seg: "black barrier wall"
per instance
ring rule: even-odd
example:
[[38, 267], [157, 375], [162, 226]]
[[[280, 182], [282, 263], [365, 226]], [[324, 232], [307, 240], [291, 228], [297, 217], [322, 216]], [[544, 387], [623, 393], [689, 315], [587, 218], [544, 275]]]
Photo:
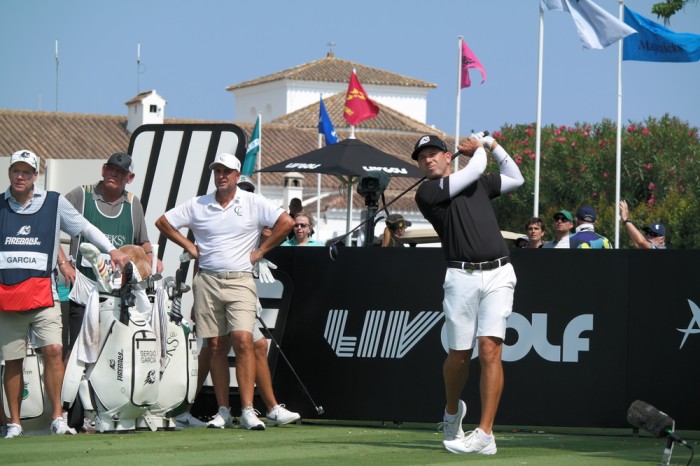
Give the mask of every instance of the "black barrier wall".
[[[515, 250], [512, 257], [518, 281], [504, 349], [505, 386], [496, 424], [619, 427], [627, 426], [626, 413], [633, 400], [641, 399], [674, 417], [678, 429], [700, 429], [700, 376], [697, 363], [700, 353], [700, 297], [695, 266], [700, 259], [700, 251], [593, 251]], [[441, 301], [445, 264], [440, 248], [340, 248], [338, 261], [330, 261], [327, 248], [278, 248], [268, 256], [294, 283], [286, 324], [278, 342], [316, 403], [323, 406], [328, 419], [439, 422], [444, 408], [442, 365], [445, 355]], [[286, 364], [278, 360], [273, 380], [278, 400], [307, 418], [320, 417]], [[478, 362], [473, 360], [471, 377], [463, 397], [469, 407], [465, 423], [479, 422]]]

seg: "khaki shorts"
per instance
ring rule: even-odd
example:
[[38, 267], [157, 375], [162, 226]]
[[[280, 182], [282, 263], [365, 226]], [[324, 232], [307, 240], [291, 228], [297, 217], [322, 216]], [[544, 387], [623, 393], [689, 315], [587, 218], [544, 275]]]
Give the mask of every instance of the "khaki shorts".
[[30, 311], [16, 312], [0, 312], [0, 355], [2, 359], [7, 360], [23, 359], [26, 354], [27, 333], [31, 328], [33, 341], [36, 348], [57, 344], [62, 346], [62, 319], [60, 301], [56, 300], [53, 306]]
[[228, 335], [231, 331], [245, 331], [253, 333], [256, 319], [256, 307], [257, 299], [255, 283], [251, 273], [242, 273], [237, 276], [230, 278], [201, 271], [195, 275], [193, 282], [194, 308], [198, 336], [204, 338]]

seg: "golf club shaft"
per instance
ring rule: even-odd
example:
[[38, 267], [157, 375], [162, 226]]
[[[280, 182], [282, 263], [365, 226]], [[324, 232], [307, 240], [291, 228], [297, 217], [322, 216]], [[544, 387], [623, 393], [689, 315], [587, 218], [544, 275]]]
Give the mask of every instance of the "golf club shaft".
[[318, 414], [323, 414], [323, 408], [317, 405], [299, 376], [286, 356], [264, 321], [261, 316], [256, 317], [260, 322], [274, 344], [292, 372], [305, 393], [311, 402], [315, 409]]

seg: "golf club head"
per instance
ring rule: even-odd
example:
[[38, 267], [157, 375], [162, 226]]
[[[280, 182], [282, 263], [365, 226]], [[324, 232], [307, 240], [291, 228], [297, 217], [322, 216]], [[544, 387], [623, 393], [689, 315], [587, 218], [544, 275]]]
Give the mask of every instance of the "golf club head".
[[316, 407], [316, 410], [319, 415], [321, 415], [325, 413], [324, 407], [319, 405], [319, 406]]
[[336, 261], [338, 257], [338, 252], [337, 243], [334, 243], [329, 246], [329, 252], [330, 258], [334, 261]]

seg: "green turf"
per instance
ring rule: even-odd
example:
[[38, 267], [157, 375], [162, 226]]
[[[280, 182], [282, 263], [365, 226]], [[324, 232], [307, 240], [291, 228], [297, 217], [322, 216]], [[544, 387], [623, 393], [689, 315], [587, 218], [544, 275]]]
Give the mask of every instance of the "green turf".
[[[143, 431], [127, 434], [84, 434], [73, 436], [26, 435], [17, 439], [0, 440], [0, 460], [3, 465], [26, 464], [60, 465], [160, 465], [251, 464], [319, 465], [410, 464], [442, 464], [468, 462], [472, 464], [507, 465], [629, 465], [660, 464], [665, 442], [645, 435], [633, 437], [630, 429], [610, 429], [536, 428], [545, 433], [534, 433], [521, 429], [515, 433], [511, 427], [498, 427], [496, 431], [498, 454], [494, 456], [466, 456], [450, 454], [442, 448], [442, 435], [436, 432], [432, 424], [405, 424], [399, 428], [392, 424], [314, 421], [282, 427], [270, 428], [264, 432], [235, 429], [191, 429], [169, 432], [153, 432]], [[690, 456], [690, 450], [676, 445], [671, 464], [686, 464]], [[700, 442], [700, 432], [679, 432], [696, 447]]]

